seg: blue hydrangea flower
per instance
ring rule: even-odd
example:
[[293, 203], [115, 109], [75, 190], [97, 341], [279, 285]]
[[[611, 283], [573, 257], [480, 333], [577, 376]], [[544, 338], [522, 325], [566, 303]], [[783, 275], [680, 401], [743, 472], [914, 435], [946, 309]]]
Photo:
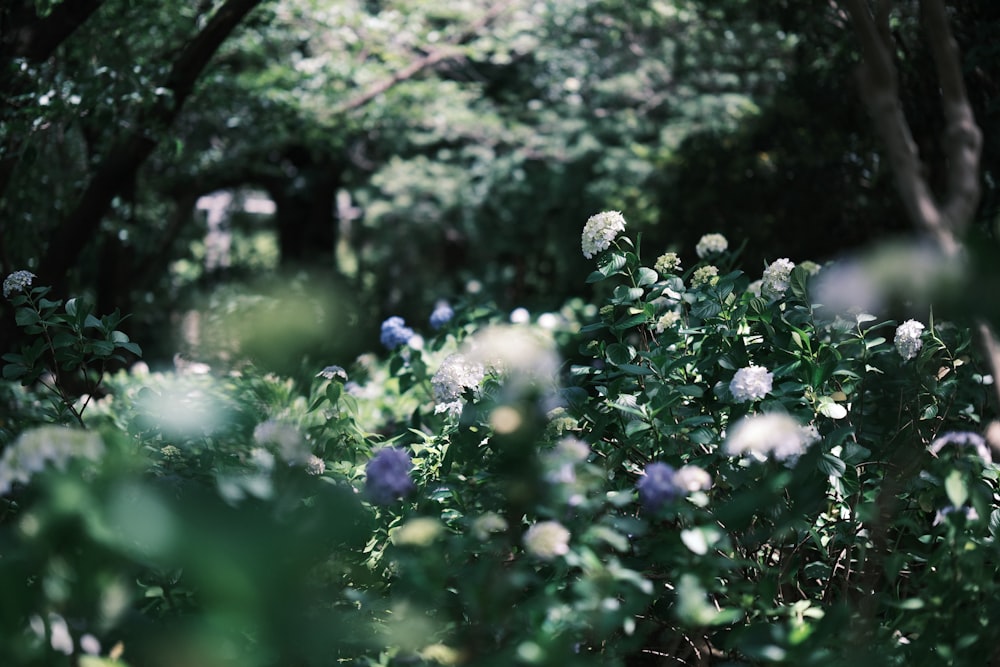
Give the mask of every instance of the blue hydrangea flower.
[[407, 344], [414, 335], [414, 331], [410, 328], [406, 326], [403, 318], [396, 316], [391, 316], [382, 323], [380, 339], [381, 343], [387, 348], [392, 350], [402, 345]]
[[439, 329], [451, 320], [454, 316], [454, 310], [445, 302], [440, 300], [436, 305], [429, 318], [431, 327], [436, 330]]
[[649, 463], [645, 468], [644, 474], [637, 483], [640, 501], [647, 510], [654, 512], [659, 510], [664, 504], [680, 495], [682, 491], [675, 482], [675, 469], [667, 464], [659, 462]]
[[413, 490], [414, 486], [409, 474], [413, 466], [409, 453], [404, 450], [393, 447], [386, 447], [379, 450], [367, 464], [365, 486], [367, 495], [372, 502], [379, 505], [387, 505], [407, 495]]

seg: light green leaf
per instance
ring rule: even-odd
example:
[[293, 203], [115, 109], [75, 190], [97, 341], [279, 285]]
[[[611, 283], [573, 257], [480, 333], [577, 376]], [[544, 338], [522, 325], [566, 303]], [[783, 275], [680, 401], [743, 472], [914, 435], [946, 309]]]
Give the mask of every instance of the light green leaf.
[[956, 469], [950, 472], [945, 480], [945, 490], [949, 499], [954, 507], [959, 507], [963, 506], [968, 498], [968, 489], [962, 473]]

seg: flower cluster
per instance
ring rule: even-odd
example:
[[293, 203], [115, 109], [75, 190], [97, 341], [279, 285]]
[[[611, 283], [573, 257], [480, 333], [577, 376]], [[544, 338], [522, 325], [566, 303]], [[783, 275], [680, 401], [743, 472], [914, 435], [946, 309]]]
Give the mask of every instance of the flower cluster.
[[677, 253], [669, 252], [659, 256], [654, 265], [654, 270], [662, 276], [679, 272], [681, 269], [681, 261]]
[[761, 292], [763, 296], [775, 299], [782, 297], [788, 290], [790, 285], [789, 281], [791, 272], [796, 265], [787, 258], [781, 258], [768, 265], [763, 273]]
[[712, 485], [712, 479], [708, 472], [698, 466], [686, 465], [676, 470], [670, 465], [660, 462], [653, 462], [646, 466], [642, 476], [636, 485], [641, 503], [649, 511], [656, 512], [667, 503], [683, 495], [709, 489]]
[[923, 324], [916, 320], [910, 319], [898, 326], [895, 334], [894, 343], [897, 350], [904, 360], [908, 360], [914, 358], [918, 353], [922, 347], [921, 335], [925, 327]]
[[255, 443], [263, 447], [269, 446], [275, 449], [279, 457], [287, 463], [292, 464], [309, 465], [311, 453], [300, 432], [292, 425], [274, 420], [268, 420], [257, 425], [254, 430], [253, 435]]
[[655, 327], [656, 333], [662, 333], [666, 330], [675, 326], [681, 320], [681, 315], [676, 311], [670, 310], [663, 314], [657, 321]]
[[670, 465], [659, 462], [649, 463], [645, 468], [643, 476], [638, 481], [636, 485], [642, 505], [647, 509], [655, 512], [668, 502], [679, 496], [682, 489], [675, 482], [675, 469]]
[[90, 432], [54, 426], [45, 426], [24, 433], [11, 445], [6, 448], [0, 458], [0, 496], [8, 494], [15, 483], [26, 484], [34, 474], [42, 472], [49, 464], [60, 470], [65, 470], [69, 461], [74, 458], [98, 461], [104, 453], [104, 444], [98, 435]]
[[400, 346], [408, 343], [415, 335], [413, 330], [405, 325], [404, 319], [398, 316], [393, 316], [388, 318], [382, 323], [381, 328], [380, 341], [387, 349], [392, 350]]
[[675, 472], [673, 481], [676, 486], [685, 492], [692, 493], [707, 490], [712, 487], [712, 479], [709, 473], [700, 467], [693, 465], [684, 465]]
[[365, 487], [367, 495], [373, 503], [380, 505], [387, 505], [407, 495], [413, 490], [414, 486], [409, 474], [413, 466], [409, 453], [404, 450], [393, 447], [383, 447], [369, 461], [366, 466], [366, 474]]
[[764, 461], [771, 458], [793, 464], [810, 445], [819, 440], [819, 434], [814, 426], [803, 426], [794, 418], [784, 413], [765, 413], [749, 415], [739, 420], [728, 432], [724, 445], [725, 452], [731, 456], [741, 456], [748, 454], [759, 461]]
[[696, 252], [699, 258], [705, 258], [709, 256], [719, 254], [726, 251], [728, 247], [728, 241], [723, 235], [716, 233], [702, 235], [696, 246]]
[[942, 449], [949, 444], [958, 447], [968, 447], [974, 449], [985, 465], [992, 463], [992, 456], [989, 448], [983, 436], [971, 431], [952, 431], [941, 435], [933, 441], [928, 450], [933, 456], [938, 456]]
[[461, 404], [459, 400], [467, 390], [477, 391], [485, 376], [485, 369], [482, 364], [471, 362], [463, 355], [459, 353], [454, 353], [445, 358], [431, 380], [432, 387], [437, 405], [435, 412], [448, 412], [455, 414], [461, 411]]
[[443, 301], [438, 301], [430, 316], [429, 323], [433, 329], [438, 330], [450, 321], [454, 316], [454, 311], [449, 304]]
[[729, 385], [730, 392], [736, 402], [741, 403], [762, 399], [772, 390], [773, 380], [773, 375], [766, 367], [758, 366], [749, 366], [737, 370]]
[[342, 382], [348, 382], [348, 376], [346, 370], [342, 367], [338, 365], [331, 365], [326, 367], [317, 374], [317, 377], [321, 377], [327, 379], [332, 380], [336, 379]]
[[584, 257], [590, 259], [610, 247], [611, 244], [625, 228], [626, 222], [622, 214], [617, 211], [606, 211], [591, 216], [587, 221], [583, 229], [581, 245]]
[[706, 265], [695, 270], [691, 278], [691, 287], [697, 287], [703, 285], [708, 285], [715, 284], [718, 280], [718, 268], [711, 265]]
[[543, 521], [534, 524], [526, 531], [523, 537], [523, 541], [526, 551], [532, 555], [543, 560], [551, 560], [559, 556], [568, 553], [571, 534], [563, 525], [556, 521]]
[[12, 273], [6, 277], [3, 283], [3, 294], [5, 298], [10, 298], [13, 294], [25, 291], [25, 289], [31, 285], [33, 280], [36, 276], [31, 272], [24, 270], [20, 270]]

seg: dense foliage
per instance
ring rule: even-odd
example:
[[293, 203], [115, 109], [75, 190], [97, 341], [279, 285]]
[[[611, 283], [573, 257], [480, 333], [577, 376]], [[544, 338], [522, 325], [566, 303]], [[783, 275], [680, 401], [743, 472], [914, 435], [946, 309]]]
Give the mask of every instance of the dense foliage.
[[[986, 665], [1000, 661], [992, 629], [1000, 619], [1000, 469], [995, 377], [1000, 361], [995, 230], [997, 207], [996, 2], [962, 2], [936, 24], [952, 24], [964, 59], [950, 71], [920, 47], [916, 2], [886, 14], [859, 0], [825, 3], [676, 0], [341, 1], [299, 0], [15, 0], [0, 7], [0, 274], [5, 275], [0, 303], [0, 657], [2, 664], [147, 667], [321, 665]], [[868, 75], [882, 46], [902, 85], [887, 97], [920, 153], [900, 154], [888, 139], [870, 88], [850, 83], [860, 55], [847, 23], [862, 16], [874, 27], [862, 49]], [[935, 243], [887, 237], [913, 224], [914, 200]]]
[[[80, 665], [463, 664], [607, 665], [657, 664], [658, 655], [688, 664], [985, 664], [995, 651], [991, 628], [997, 621], [997, 471], [982, 433], [992, 413], [989, 376], [972, 348], [968, 328], [936, 319], [926, 304], [903, 324], [870, 311], [881, 282], [846, 298], [835, 290], [850, 267], [775, 260], [758, 276], [742, 271], [723, 234], [708, 234], [697, 244], [698, 263], [685, 267], [674, 252], [643, 261], [619, 212], [605, 212], [587, 221], [582, 250], [597, 264], [587, 281], [608, 287], [599, 309], [575, 302], [558, 312], [500, 314], [472, 303], [439, 304], [423, 325], [392, 316], [382, 325], [383, 356], [364, 355], [351, 368], [319, 367], [308, 390], [250, 366], [151, 373], [140, 364], [105, 380], [111, 393], [72, 406], [88, 430], [67, 430], [65, 398], [41, 385], [35, 393], [9, 386], [1, 468], [5, 562], [3, 644], [19, 664], [53, 664], [57, 654], [80, 656]], [[78, 367], [119, 347], [139, 351], [115, 332], [102, 333], [109, 344], [49, 336], [62, 328], [104, 332], [107, 320], [86, 319], [84, 305], [45, 300], [47, 289], [17, 275], [5, 286], [37, 351], [8, 359], [7, 376]]]

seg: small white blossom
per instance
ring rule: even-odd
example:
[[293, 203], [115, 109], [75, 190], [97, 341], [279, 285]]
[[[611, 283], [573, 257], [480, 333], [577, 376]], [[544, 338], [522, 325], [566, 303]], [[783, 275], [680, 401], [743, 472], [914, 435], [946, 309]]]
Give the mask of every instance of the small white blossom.
[[20, 270], [12, 273], [6, 277], [3, 283], [3, 294], [5, 298], [10, 298], [14, 293], [22, 292], [31, 285], [33, 280], [36, 276], [31, 272], [24, 270]]
[[622, 214], [617, 211], [606, 211], [591, 216], [587, 221], [583, 230], [581, 243], [584, 256], [589, 259], [610, 247], [611, 244], [625, 228], [626, 222]]
[[81, 650], [86, 654], [96, 656], [100, 655], [101, 647], [99, 640], [93, 635], [88, 633], [81, 636], [79, 642]]
[[773, 375], [766, 367], [756, 366], [748, 366], [737, 371], [729, 384], [729, 388], [735, 400], [739, 403], [762, 399], [772, 390], [773, 380]]
[[673, 327], [680, 321], [681, 317], [678, 312], [671, 310], [662, 315], [657, 321], [655, 328], [656, 333], [662, 333], [668, 329]]
[[565, 555], [569, 550], [570, 533], [563, 525], [556, 521], [543, 521], [533, 525], [525, 532], [523, 540], [527, 552], [543, 560], [551, 560], [561, 555]]
[[306, 470], [309, 475], [319, 476], [324, 473], [326, 468], [325, 461], [321, 458], [314, 455], [310, 455], [306, 464]]
[[690, 493], [709, 489], [712, 485], [712, 479], [709, 473], [700, 467], [693, 465], [685, 465], [680, 468], [674, 473], [673, 480], [674, 485], [681, 489]]
[[696, 252], [699, 258], [704, 258], [710, 255], [722, 253], [728, 249], [728, 241], [722, 234], [714, 233], [702, 235], [696, 246]]
[[506, 531], [508, 527], [507, 521], [498, 514], [490, 512], [483, 515], [474, 520], [472, 527], [472, 531], [476, 538], [482, 541], [488, 540], [492, 534]]
[[268, 420], [259, 424], [255, 428], [253, 435], [254, 440], [258, 445], [265, 446], [269, 445], [275, 448], [279, 457], [287, 463], [292, 464], [307, 464], [311, 453], [307, 445], [298, 430], [292, 425], [272, 420]]
[[67, 624], [63, 617], [57, 614], [51, 613], [49, 616], [50, 644], [53, 650], [70, 656], [74, 650], [74, 643]]
[[762, 287], [761, 291], [762, 295], [774, 299], [781, 298], [788, 290], [790, 285], [789, 281], [791, 272], [796, 265], [787, 258], [781, 258], [770, 264], [764, 271], [762, 279]]
[[724, 448], [729, 456], [741, 456], [748, 454], [759, 461], [763, 461], [769, 458], [792, 463], [804, 452], [807, 447], [819, 439], [817, 430], [808, 426], [803, 426], [791, 416], [781, 413], [751, 414], [741, 419], [728, 430]]
[[895, 334], [894, 343], [897, 350], [904, 360], [908, 360], [914, 358], [918, 353], [922, 347], [921, 335], [925, 327], [919, 321], [911, 319], [898, 326]]

